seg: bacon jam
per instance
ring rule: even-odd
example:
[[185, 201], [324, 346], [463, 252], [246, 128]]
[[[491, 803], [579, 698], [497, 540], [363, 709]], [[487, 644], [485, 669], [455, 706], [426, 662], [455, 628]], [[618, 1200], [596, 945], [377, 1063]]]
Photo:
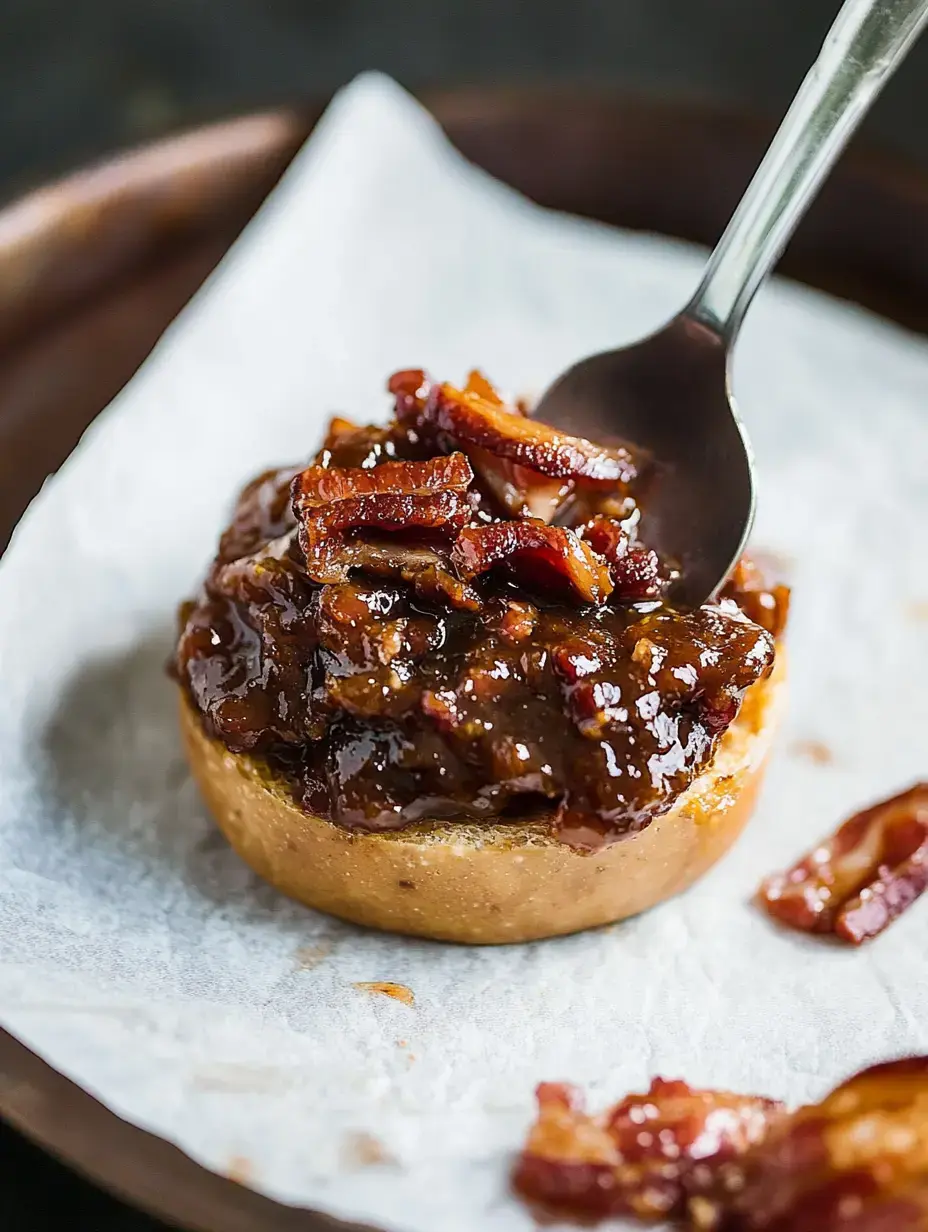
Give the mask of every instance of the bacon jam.
[[208, 732], [232, 750], [258, 756], [288, 782], [303, 807], [350, 829], [391, 831], [428, 819], [505, 821], [507, 817], [550, 817], [553, 835], [582, 851], [639, 831], [667, 810], [707, 765], [749, 687], [770, 673], [789, 595], [745, 561], [716, 605], [683, 612], [666, 601], [675, 571], [646, 544], [649, 467], [628, 448], [599, 445], [552, 429], [507, 404], [478, 372], [459, 390], [412, 369], [390, 378], [395, 415], [385, 426], [359, 427], [337, 417], [311, 464], [265, 472], [244, 489], [197, 600], [183, 606], [174, 671]]

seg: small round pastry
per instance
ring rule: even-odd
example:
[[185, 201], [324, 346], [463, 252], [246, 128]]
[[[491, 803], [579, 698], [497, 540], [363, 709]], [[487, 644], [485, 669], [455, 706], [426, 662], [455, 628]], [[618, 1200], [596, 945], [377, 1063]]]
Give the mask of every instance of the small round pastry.
[[786, 668], [777, 648], [789, 595], [743, 561], [717, 604], [686, 613], [667, 603], [675, 574], [642, 540], [647, 528], [645, 469], [631, 451], [566, 437], [506, 406], [476, 373], [461, 391], [407, 371], [391, 379], [396, 416], [385, 428], [359, 428], [337, 419], [312, 465], [266, 473], [245, 489], [197, 600], [184, 606], [173, 672], [182, 688], [181, 725], [191, 769], [218, 824], [243, 860], [280, 891], [312, 907], [365, 926], [475, 945], [520, 942], [577, 931], [635, 915], [687, 888], [728, 850], [750, 817], [781, 708]]
[[735, 842], [751, 815], [782, 706], [786, 662], [781, 658], [771, 677], [751, 686], [735, 722], [722, 737], [713, 762], [672, 806], [643, 830], [591, 853], [577, 851], [552, 835], [550, 817], [493, 822], [421, 821], [400, 830], [370, 833], [349, 830], [299, 807], [286, 783], [275, 779], [264, 762], [233, 752], [205, 733], [199, 717], [184, 697], [181, 718], [187, 755], [196, 780], [215, 819], [236, 851], [256, 872], [282, 892], [306, 905], [353, 922], [395, 932], [475, 945], [524, 942], [578, 931], [633, 916], [683, 891], [711, 867]]

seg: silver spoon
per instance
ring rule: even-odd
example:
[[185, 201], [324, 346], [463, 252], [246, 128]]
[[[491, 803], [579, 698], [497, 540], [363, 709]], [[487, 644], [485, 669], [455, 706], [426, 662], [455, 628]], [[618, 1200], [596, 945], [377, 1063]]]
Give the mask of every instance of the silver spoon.
[[916, 39], [928, 15], [928, 0], [846, 0], [821, 50], [711, 258], [692, 300], [665, 328], [632, 346], [594, 356], [574, 365], [549, 388], [536, 408], [538, 419], [597, 440], [620, 437], [647, 450], [658, 463], [659, 476], [648, 499], [649, 544], [679, 563], [682, 571], [670, 597], [684, 606], [697, 606], [714, 596], [745, 546], [753, 519], [755, 501], [752, 454], [731, 393], [731, 353], [747, 308], [857, 126]]

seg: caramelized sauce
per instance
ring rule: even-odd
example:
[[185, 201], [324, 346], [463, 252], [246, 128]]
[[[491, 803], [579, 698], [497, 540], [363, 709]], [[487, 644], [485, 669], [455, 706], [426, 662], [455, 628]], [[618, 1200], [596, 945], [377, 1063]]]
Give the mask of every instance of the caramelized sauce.
[[[788, 595], [784, 588], [769, 590], [757, 570], [745, 564], [732, 581], [722, 604], [685, 613], [662, 602], [658, 561], [637, 538], [648, 518], [636, 503], [634, 467], [624, 450], [618, 462], [585, 441], [558, 439], [514, 409], [507, 414], [474, 383], [456, 397], [468, 400], [467, 432], [482, 428], [479, 447], [449, 436], [457, 420], [445, 385], [433, 435], [423, 374], [404, 374], [394, 389], [401, 414], [386, 427], [360, 428], [336, 419], [310, 473], [297, 466], [263, 474], [244, 490], [197, 600], [184, 606], [174, 671], [210, 733], [231, 749], [260, 755], [289, 782], [300, 804], [349, 828], [382, 832], [432, 818], [499, 821], [533, 812], [549, 815], [558, 838], [586, 851], [641, 829], [670, 806], [709, 762], [721, 735], [735, 718], [745, 689], [769, 673]], [[474, 474], [470, 486], [458, 467], [423, 464], [457, 450], [469, 455]], [[546, 465], [550, 453], [560, 496], [551, 500], [551, 479], [523, 464]], [[491, 435], [518, 419], [517, 450]], [[546, 518], [512, 516], [512, 507], [538, 511], [537, 491], [544, 491]], [[497, 463], [506, 465], [507, 508], [500, 502]], [[416, 511], [411, 523], [395, 516], [402, 500]], [[361, 476], [389, 462], [383, 481]], [[490, 538], [494, 549], [481, 560], [478, 543]], [[409, 493], [403, 495], [403, 462], [409, 462]], [[338, 526], [335, 546], [319, 530]], [[447, 470], [455, 487], [435, 490]]]

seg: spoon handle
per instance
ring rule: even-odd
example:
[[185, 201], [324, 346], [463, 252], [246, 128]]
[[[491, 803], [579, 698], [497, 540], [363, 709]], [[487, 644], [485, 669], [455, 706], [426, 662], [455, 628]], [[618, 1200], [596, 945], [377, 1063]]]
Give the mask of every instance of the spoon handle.
[[757, 288], [772, 269], [815, 194], [866, 112], [913, 44], [928, 17], [928, 0], [846, 0], [809, 72], [711, 258], [699, 286], [684, 314], [716, 332], [730, 347]]

